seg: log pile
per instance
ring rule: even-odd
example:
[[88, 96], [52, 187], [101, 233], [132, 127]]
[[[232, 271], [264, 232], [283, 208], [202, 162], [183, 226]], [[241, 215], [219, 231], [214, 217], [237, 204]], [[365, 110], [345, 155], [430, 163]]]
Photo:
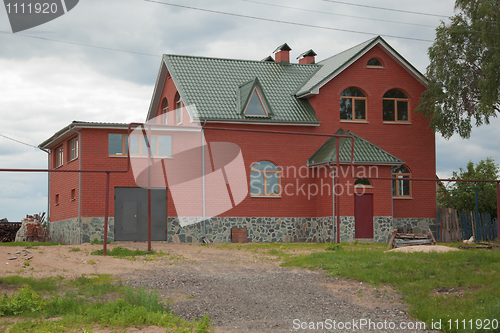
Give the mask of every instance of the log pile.
[[413, 234], [411, 228], [403, 230], [399, 228], [393, 230], [391, 237], [388, 244], [387, 249], [388, 250], [393, 247], [393, 246], [397, 248], [405, 246], [422, 245], [436, 245], [436, 240], [429, 228], [425, 234]]
[[7, 219], [2, 219], [2, 222], [0, 222], [0, 242], [11, 242], [15, 240], [16, 234], [20, 228], [21, 227], [21, 223], [16, 222], [16, 223], [3, 222]]

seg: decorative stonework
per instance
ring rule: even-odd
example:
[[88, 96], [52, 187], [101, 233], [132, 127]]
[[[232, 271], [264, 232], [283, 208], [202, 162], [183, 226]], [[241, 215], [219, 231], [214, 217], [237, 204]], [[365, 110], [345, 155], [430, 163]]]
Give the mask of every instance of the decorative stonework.
[[411, 227], [414, 233], [426, 233], [427, 229], [430, 229], [433, 233], [436, 238], [436, 218], [394, 218], [394, 228], [403, 227]]
[[203, 241], [203, 225], [205, 224], [206, 237], [212, 241], [218, 243], [231, 242], [231, 228], [247, 228], [248, 242], [327, 242], [331, 241], [332, 229], [332, 217], [308, 218], [275, 218], [271, 217], [267, 218], [261, 217], [257, 218], [231, 217], [214, 217], [198, 223], [184, 227], [181, 227], [177, 218], [168, 218], [168, 242], [181, 243], [185, 242], [190, 243], [199, 243]]
[[[80, 222], [77, 218], [54, 222], [49, 222], [49, 233], [50, 239], [54, 242], [59, 242], [67, 244], [72, 244], [89, 243], [95, 238], [103, 242], [104, 237], [104, 217], [83, 217]], [[108, 217], [108, 240], [113, 241], [114, 239], [114, 217]]]
[[[331, 242], [333, 233], [333, 217], [306, 218], [299, 218], [287, 217], [283, 218], [269, 217], [250, 218], [240, 217], [216, 217], [184, 227], [180, 226], [178, 218], [168, 218], [168, 242], [179, 243], [201, 243], [203, 239], [203, 227], [205, 223], [206, 237], [216, 243], [231, 242], [231, 228], [247, 228], [249, 242]], [[104, 238], [104, 217], [83, 217], [80, 222], [76, 219], [71, 219], [49, 223], [49, 234], [52, 241], [73, 244], [88, 243], [96, 238], [102, 242]], [[391, 230], [397, 227], [411, 227], [415, 233], [425, 233], [428, 228], [435, 233], [436, 218], [393, 218], [389, 216], [377, 216], [373, 218], [374, 237], [363, 241], [382, 243], [387, 242], [390, 236]], [[340, 242], [351, 242], [355, 240], [355, 221], [354, 216], [340, 216]], [[114, 218], [110, 217], [108, 223], [108, 240], [114, 241]]]

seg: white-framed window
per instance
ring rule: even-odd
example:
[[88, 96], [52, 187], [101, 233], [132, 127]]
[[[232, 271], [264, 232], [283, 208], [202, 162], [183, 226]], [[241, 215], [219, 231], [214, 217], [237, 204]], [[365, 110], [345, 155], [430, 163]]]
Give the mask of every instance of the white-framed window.
[[74, 137], [76, 138], [71, 139], [69, 143], [69, 159], [70, 161], [75, 159], [78, 158], [79, 154], [79, 144], [78, 137]]
[[60, 146], [55, 149], [56, 156], [55, 154], [55, 166], [56, 168], [62, 166], [64, 162], [64, 152], [63, 145]]
[[183, 122], [183, 104], [179, 94], [177, 93], [175, 100], [175, 119], [176, 125], [181, 125]]
[[168, 115], [169, 107], [168, 102], [166, 98], [164, 98], [162, 102], [161, 111], [161, 117], [162, 124], [168, 124]]
[[[133, 135], [130, 136], [130, 142], [128, 142], [128, 135], [124, 134], [111, 134], [110, 132], [108, 141], [109, 149], [109, 156], [126, 156], [128, 153], [128, 149], [130, 146], [130, 155], [135, 157], [142, 156], [148, 156], [148, 140], [147, 136]], [[151, 135], [150, 147], [152, 157], [172, 157], [172, 136], [168, 135]]]

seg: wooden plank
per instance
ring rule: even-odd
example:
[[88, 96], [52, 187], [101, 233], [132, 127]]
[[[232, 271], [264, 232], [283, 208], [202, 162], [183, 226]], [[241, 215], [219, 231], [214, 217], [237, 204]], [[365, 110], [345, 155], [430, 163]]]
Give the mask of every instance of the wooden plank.
[[435, 245], [437, 243], [436, 240], [433, 235], [430, 229], [427, 229], [427, 230], [426, 234], [430, 236], [432, 240], [432, 244]]
[[431, 245], [432, 243], [432, 239], [425, 239], [411, 240], [407, 240], [395, 239], [395, 247], [397, 248], [406, 246], [411, 245]]
[[397, 233], [397, 229], [394, 229], [392, 232], [391, 238], [390, 239], [386, 250], [389, 250], [393, 245], [393, 243]]

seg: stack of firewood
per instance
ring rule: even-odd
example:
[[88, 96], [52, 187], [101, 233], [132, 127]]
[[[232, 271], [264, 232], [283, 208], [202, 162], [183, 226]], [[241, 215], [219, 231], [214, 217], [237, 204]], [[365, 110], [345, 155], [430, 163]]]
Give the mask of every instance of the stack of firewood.
[[0, 242], [12, 242], [15, 240], [16, 234], [20, 227], [21, 227], [21, 223], [0, 222]]

